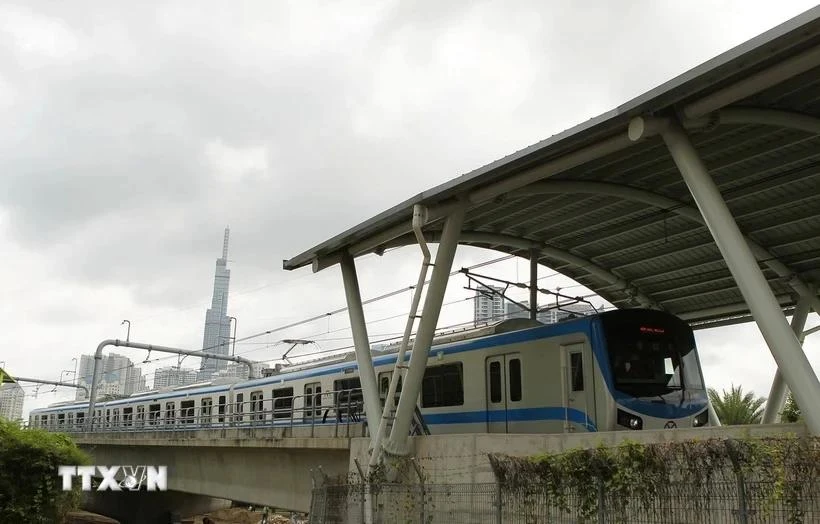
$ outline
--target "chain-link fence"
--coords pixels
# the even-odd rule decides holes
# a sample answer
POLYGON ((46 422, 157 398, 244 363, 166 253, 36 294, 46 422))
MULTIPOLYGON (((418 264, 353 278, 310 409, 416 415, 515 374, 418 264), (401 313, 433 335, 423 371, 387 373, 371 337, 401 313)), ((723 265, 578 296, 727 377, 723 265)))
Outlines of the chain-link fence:
POLYGON ((737 482, 722 480, 710 482, 708 487, 685 481, 658 487, 652 499, 624 500, 623 496, 610 493, 600 484, 597 497, 585 500, 578 493, 566 492, 560 504, 550 499, 546 491, 533 487, 510 489, 496 483, 470 484, 369 484, 358 482, 336 485, 327 485, 314 489, 310 517, 310 524, 350 523, 386 524, 401 523, 444 523, 448 524, 497 523, 539 524, 543 523, 670 524, 712 524, 807 523, 820 522, 820 494, 816 485, 780 486, 774 481, 737 482))

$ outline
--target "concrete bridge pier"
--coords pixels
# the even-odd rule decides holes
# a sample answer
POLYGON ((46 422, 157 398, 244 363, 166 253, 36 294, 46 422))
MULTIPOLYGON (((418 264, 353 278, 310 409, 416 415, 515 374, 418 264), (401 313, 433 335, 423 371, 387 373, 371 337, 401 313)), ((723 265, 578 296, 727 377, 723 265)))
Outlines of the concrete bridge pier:
POLYGON ((111 517, 124 524, 159 524, 172 523, 171 515, 176 514, 182 517, 204 513, 230 507, 232 501, 212 497, 175 491, 149 492, 143 491, 93 491, 85 494, 82 506, 85 510, 111 517))

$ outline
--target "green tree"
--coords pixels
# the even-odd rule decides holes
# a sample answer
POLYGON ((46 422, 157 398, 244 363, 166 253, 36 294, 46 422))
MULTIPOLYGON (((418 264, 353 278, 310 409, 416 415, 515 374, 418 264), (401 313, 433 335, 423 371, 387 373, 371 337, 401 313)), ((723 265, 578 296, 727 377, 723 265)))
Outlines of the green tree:
POLYGON ((784 409, 781 413, 781 421, 785 423, 793 423, 802 420, 802 413, 794 398, 792 392, 788 394, 784 409))
POLYGON ((84 465, 90 462, 88 458, 67 435, 47 432, 39 429, 25 429, 12 422, 0 420, 0 522, 17 524, 54 523, 62 522, 67 512, 77 507, 80 499, 79 484, 71 491, 62 491, 62 479, 57 474, 59 465, 84 465))
POLYGON ((708 389, 709 398, 718 417, 722 425, 736 425, 755 424, 760 423, 763 412, 763 405, 766 399, 761 397, 757 397, 753 392, 743 393, 742 386, 735 386, 732 384, 730 391, 723 390, 720 395, 713 387, 708 389))

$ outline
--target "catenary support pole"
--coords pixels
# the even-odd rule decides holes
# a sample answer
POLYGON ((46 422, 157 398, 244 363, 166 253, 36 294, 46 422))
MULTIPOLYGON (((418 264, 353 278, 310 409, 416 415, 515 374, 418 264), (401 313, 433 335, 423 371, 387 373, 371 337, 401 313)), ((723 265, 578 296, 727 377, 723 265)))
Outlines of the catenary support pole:
POLYGON ((245 364, 248 368, 248 374, 249 378, 259 378, 254 376, 253 361, 243 357, 215 354, 207 353, 201 350, 194 351, 170 347, 147 344, 136 342, 108 339, 101 342, 98 346, 95 353, 91 389, 89 396, 88 419, 86 423, 89 431, 93 430, 93 413, 96 401, 96 395, 98 387, 101 368, 100 364, 103 349, 108 346, 126 347, 138 349, 198 357, 203 358, 211 358, 217 360, 225 360, 245 364))
POLYGON ((52 381, 34 378, 29 378, 14 376, 14 379, 19 382, 27 382, 50 385, 70 387, 72 388, 81 389, 85 391, 86 396, 88 396, 89 392, 88 388, 84 385, 63 382, 61 381, 52 381))
MULTIPOLYGON (((762 418, 761 423, 766 424, 777 423, 780 419, 780 413, 784 410, 787 394, 787 387, 779 367, 775 372, 775 374, 762 418)), ((804 296, 799 299, 793 314, 791 323, 791 327, 801 345, 803 342, 803 332, 811 307, 811 296, 804 296)))
POLYGON ((460 206, 448 216, 444 225, 422 311, 421 317, 414 342, 406 376, 400 395, 396 414, 389 438, 385 443, 383 449, 390 454, 397 455, 406 454, 410 426, 417 403, 433 337, 440 313, 464 218, 464 207, 460 206))
POLYGON ((539 251, 532 249, 530 252, 530 300, 529 298, 530 306, 530 320, 537 320, 538 302, 538 259, 539 251))
MULTIPOLYGON (((715 184, 689 138, 678 122, 672 120, 659 123, 659 131, 695 201, 763 336, 804 414, 809 432, 820 436, 820 383, 797 338, 791 329, 777 301, 749 247, 715 184)), ((636 139, 641 137, 630 128, 630 138, 636 139)))
POLYGON ((381 417, 381 409, 375 372, 372 359, 355 264, 353 257, 347 253, 341 260, 341 266, 344 286, 360 379, 364 401, 364 406, 372 442, 375 438, 381 417))

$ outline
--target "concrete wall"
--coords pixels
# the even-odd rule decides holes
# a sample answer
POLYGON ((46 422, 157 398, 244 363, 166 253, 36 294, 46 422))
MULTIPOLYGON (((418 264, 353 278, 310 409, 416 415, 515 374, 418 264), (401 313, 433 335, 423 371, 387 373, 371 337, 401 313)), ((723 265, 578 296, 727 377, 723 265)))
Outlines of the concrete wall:
MULTIPOLYGON (((505 434, 437 435, 411 438, 417 462, 422 467, 429 483, 472 483, 495 482, 487 455, 491 452, 516 456, 529 456, 547 452, 553 453, 572 449, 596 447, 601 444, 614 446, 626 440, 647 443, 658 443, 689 440, 703 440, 711 438, 757 438, 783 436, 790 434, 802 436, 807 434, 805 424, 774 424, 768 425, 733 426, 701 428, 541 435, 505 434)), ((367 464, 368 437, 351 439, 349 471, 356 472, 354 459, 358 458, 360 464, 367 464)))
POLYGON ((312 486, 311 471, 320 469, 329 475, 346 474, 349 462, 349 438, 265 438, 259 434, 254 438, 237 438, 233 434, 220 439, 218 434, 198 434, 194 439, 166 433, 160 435, 131 433, 115 436, 110 434, 79 437, 76 442, 91 455, 94 465, 164 465, 168 467, 168 489, 185 493, 203 495, 303 512, 309 511, 312 486))

